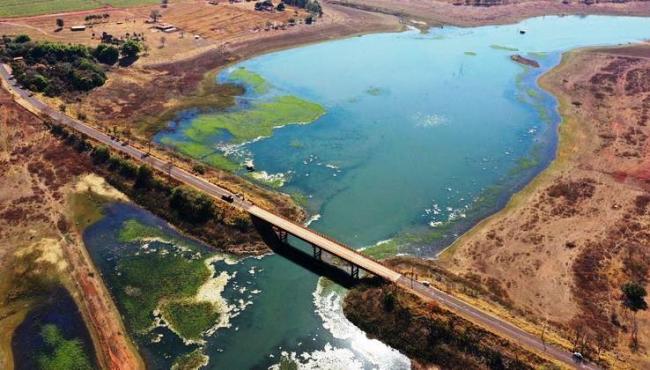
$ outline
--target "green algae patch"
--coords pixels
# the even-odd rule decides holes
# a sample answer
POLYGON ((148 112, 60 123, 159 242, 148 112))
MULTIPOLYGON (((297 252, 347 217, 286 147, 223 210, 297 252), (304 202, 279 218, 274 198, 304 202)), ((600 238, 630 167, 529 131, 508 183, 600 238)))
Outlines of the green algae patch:
POLYGON ((508 51, 519 51, 519 49, 517 48, 501 45, 495 44, 490 45, 490 46, 492 49, 508 51))
POLYGON ((468 51, 464 52, 465 55, 470 56, 476 56, 477 54, 476 52, 468 51))
POLYGON ((165 233, 160 229, 153 226, 149 226, 142 223, 135 219, 131 219, 124 222, 118 236, 118 240, 121 242, 130 242, 142 240, 158 238, 163 239, 169 239, 165 233))
POLYGON ((48 324, 43 326, 41 333, 46 349, 38 356, 37 360, 40 369, 57 370, 75 369, 80 370, 93 369, 91 361, 80 340, 76 339, 66 339, 56 325, 52 324, 48 324))
POLYGON ((257 94, 262 94, 266 93, 269 89, 269 85, 265 79, 260 75, 254 72, 250 71, 243 67, 239 67, 228 76, 229 81, 237 83, 241 83, 250 88, 257 94))
POLYGON ((174 301, 163 305, 161 310, 164 318, 177 333, 184 338, 191 340, 200 340, 202 334, 211 327, 218 321, 220 316, 214 305, 208 302, 182 301, 174 301))
POLYGON ((273 129, 292 124, 304 124, 313 122, 326 112, 324 108, 318 104, 307 101, 294 96, 282 96, 267 102, 254 104, 250 109, 231 112, 202 115, 193 121, 191 127, 184 132, 187 138, 195 142, 204 142, 205 138, 217 134, 222 130, 228 131, 233 137, 234 143, 241 143, 262 137, 271 137, 273 129))

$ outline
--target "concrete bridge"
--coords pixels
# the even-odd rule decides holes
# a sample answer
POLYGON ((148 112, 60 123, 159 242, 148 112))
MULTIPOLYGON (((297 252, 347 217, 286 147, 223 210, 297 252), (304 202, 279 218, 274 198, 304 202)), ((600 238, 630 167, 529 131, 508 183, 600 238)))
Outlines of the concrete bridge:
POLYGON ((145 163, 179 181, 197 189, 222 202, 227 198, 233 201, 228 203, 273 226, 276 233, 280 240, 286 243, 289 234, 311 245, 314 257, 320 259, 324 250, 350 264, 350 272, 353 277, 358 277, 359 269, 364 270, 424 298, 434 300, 460 315, 484 327, 510 339, 524 346, 572 367, 587 369, 600 369, 596 364, 574 362, 571 352, 549 345, 536 336, 448 294, 435 288, 416 282, 343 244, 321 234, 261 208, 241 198, 229 191, 178 167, 167 161, 155 157, 125 142, 121 142, 93 127, 74 119, 50 107, 34 97, 30 92, 18 87, 12 79, 10 67, 3 64, 0 68, 0 77, 3 87, 13 95, 15 101, 29 111, 41 118, 48 117, 56 123, 65 125, 114 150, 129 155, 137 161, 145 163))

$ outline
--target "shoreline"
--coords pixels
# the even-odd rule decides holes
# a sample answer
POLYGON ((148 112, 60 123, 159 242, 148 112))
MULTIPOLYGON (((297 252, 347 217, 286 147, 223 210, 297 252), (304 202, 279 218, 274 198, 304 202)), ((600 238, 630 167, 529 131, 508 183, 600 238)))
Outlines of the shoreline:
POLYGON ((554 173, 561 170, 563 166, 570 164, 569 159, 570 153, 566 153, 567 146, 575 145, 574 138, 569 134, 579 126, 575 119, 567 113, 568 103, 552 90, 548 80, 552 72, 568 64, 575 53, 592 49, 589 47, 572 49, 562 52, 560 62, 540 75, 536 82, 537 87, 549 93, 557 102, 556 110, 561 120, 556 123, 555 133, 556 137, 556 147, 554 155, 547 166, 538 173, 519 190, 511 194, 505 204, 495 212, 483 218, 468 230, 459 236, 453 243, 436 253, 435 259, 451 258, 459 246, 475 235, 483 231, 487 224, 494 219, 508 214, 519 204, 526 201, 526 197, 530 196, 532 192, 548 184, 554 173))

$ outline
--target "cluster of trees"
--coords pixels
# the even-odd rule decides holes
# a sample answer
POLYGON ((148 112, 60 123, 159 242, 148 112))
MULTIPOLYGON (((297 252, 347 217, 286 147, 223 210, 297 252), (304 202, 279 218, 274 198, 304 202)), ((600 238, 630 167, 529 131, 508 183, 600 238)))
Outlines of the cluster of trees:
POLYGON ((85 22, 88 23, 94 23, 100 21, 107 21, 110 16, 110 14, 106 13, 102 14, 91 14, 86 16, 85 18, 85 22))
POLYGON ((288 5, 294 6, 305 9, 313 14, 322 15, 322 9, 321 5, 318 0, 283 0, 284 3, 288 5))
POLYGON ((74 91, 87 91, 103 85, 107 79, 104 69, 99 63, 114 65, 119 59, 120 53, 123 57, 134 58, 140 51, 140 45, 137 41, 128 40, 121 45, 120 49, 114 46, 100 44, 96 49, 82 45, 76 45, 48 42, 34 42, 26 35, 20 35, 14 38, 2 37, 3 45, 0 49, 0 58, 5 62, 11 64, 14 76, 21 85, 30 90, 44 93, 48 96, 55 96, 74 91))

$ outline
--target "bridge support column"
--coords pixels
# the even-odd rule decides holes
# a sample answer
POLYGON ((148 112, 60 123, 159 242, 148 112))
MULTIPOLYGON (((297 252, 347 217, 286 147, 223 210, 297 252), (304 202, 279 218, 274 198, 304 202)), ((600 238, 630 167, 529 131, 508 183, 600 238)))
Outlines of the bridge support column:
POLYGON ((288 233, 285 231, 281 229, 280 228, 277 232, 278 237, 281 242, 285 244, 287 243, 288 239, 288 233))
POLYGON ((321 248, 317 246, 312 244, 313 251, 313 255, 315 259, 320 260, 322 260, 322 250, 321 248))
POLYGON ((350 273, 353 279, 359 279, 359 267, 352 263, 351 264, 351 269, 350 273))

